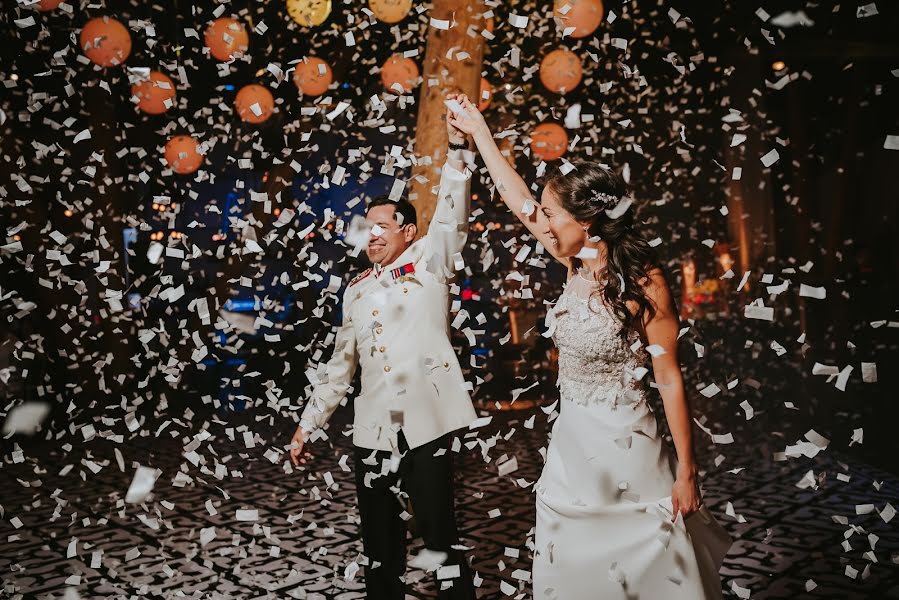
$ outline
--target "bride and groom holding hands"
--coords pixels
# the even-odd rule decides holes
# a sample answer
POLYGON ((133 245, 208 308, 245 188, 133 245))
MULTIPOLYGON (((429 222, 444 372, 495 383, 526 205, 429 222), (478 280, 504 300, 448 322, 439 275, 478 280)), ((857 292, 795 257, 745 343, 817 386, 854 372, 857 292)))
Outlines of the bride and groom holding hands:
POLYGON ((416 208, 405 199, 382 196, 370 201, 365 213, 371 229, 366 253, 373 265, 347 284, 332 357, 315 372, 312 390, 291 443, 290 458, 298 466, 305 444, 328 438, 322 427, 349 393, 356 368, 361 365, 361 389, 356 396, 353 428, 354 468, 364 553, 366 593, 370 600, 405 599, 407 499, 434 568, 439 598, 476 599, 471 570, 459 541, 454 511, 453 456, 460 446, 454 435, 477 419, 463 374, 449 338, 449 293, 455 265, 468 237, 471 171, 465 164, 468 135, 473 139, 503 201, 553 257, 569 269, 564 291, 547 315, 547 326, 559 350, 560 415, 554 422, 544 468, 535 487, 537 518, 534 543, 533 586, 535 599, 580 600, 614 598, 721 598, 718 568, 731 540, 702 504, 690 428, 691 420, 676 353, 679 323, 670 292, 651 248, 636 231, 624 183, 610 168, 594 163, 576 163, 574 169, 548 180, 538 205, 526 184, 501 153, 478 109, 463 94, 448 94, 446 116, 449 147, 440 180, 437 205, 428 232, 417 241, 416 208), (646 398, 644 364, 649 358, 677 451, 677 460, 667 451, 646 398))

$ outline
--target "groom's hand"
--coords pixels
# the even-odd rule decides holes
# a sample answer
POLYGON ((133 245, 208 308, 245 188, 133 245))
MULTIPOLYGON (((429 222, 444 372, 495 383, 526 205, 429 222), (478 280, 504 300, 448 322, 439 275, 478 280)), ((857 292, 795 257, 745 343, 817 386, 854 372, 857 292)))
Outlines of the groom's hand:
POLYGON ((447 117, 448 127, 452 127, 464 136, 471 135, 477 140, 479 136, 491 136, 489 129, 483 116, 478 109, 468 98, 465 94, 454 94, 452 99, 456 100, 461 108, 461 114, 457 114, 450 110, 447 117))
MULTIPOLYGON (((449 143, 458 144, 466 143, 466 133, 454 125, 454 113, 448 107, 446 115, 447 131, 449 143)), ((455 101, 461 103, 461 99, 465 96, 461 94, 449 93, 446 95, 446 99, 455 101)))
MULTIPOLYGON (((299 467, 302 453, 304 446, 304 433, 302 428, 298 427, 292 439, 290 453, 291 460, 295 466, 299 467)), ((305 458, 301 461, 305 464, 305 458)))

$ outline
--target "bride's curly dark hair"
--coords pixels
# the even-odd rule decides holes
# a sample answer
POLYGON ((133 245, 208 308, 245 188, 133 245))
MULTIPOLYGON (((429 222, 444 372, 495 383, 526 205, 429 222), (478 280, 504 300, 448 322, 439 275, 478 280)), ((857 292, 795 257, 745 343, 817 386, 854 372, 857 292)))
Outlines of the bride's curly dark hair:
MULTIPOLYGON (((597 163, 577 162, 574 169, 563 175, 558 175, 548 180, 545 184, 557 198, 562 207, 578 221, 590 223, 587 232, 588 236, 598 236, 608 245, 607 266, 593 277, 603 285, 590 297, 601 295, 603 303, 611 308, 622 324, 619 334, 626 341, 631 330, 642 331, 643 317, 648 314, 650 320, 656 313, 656 307, 643 288, 649 279, 649 272, 661 266, 656 252, 634 229, 634 206, 629 206, 619 215, 624 206, 618 203, 628 201, 628 188, 623 179, 612 170, 597 163), (629 300, 635 301, 638 306, 637 314, 632 314, 625 303, 629 300)), ((570 261, 575 270, 581 267, 582 261, 573 256, 570 261)))

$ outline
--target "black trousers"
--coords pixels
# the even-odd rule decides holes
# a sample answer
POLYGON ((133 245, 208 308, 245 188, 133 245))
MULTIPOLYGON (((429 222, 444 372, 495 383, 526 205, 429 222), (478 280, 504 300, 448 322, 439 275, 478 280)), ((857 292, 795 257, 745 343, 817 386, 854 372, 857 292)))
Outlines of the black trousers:
POLYGON ((354 447, 355 475, 364 552, 368 559, 365 569, 367 600, 405 600, 405 584, 401 580, 406 568, 406 522, 400 515, 405 509, 405 502, 400 500, 396 492, 400 490, 408 494, 420 533, 427 549, 448 554, 443 567, 458 566, 460 576, 436 581, 439 600, 472 600, 476 598, 470 570, 463 552, 450 547, 459 543, 454 511, 453 466, 452 452, 449 447, 452 436, 448 434, 415 449, 410 449, 401 430, 397 439, 401 457, 397 471, 382 475, 384 460, 390 460, 390 451, 375 451, 375 465, 369 465, 361 462, 373 454, 371 449, 354 447), (370 487, 365 486, 366 472, 379 476, 368 476, 370 487), (442 447, 445 451, 439 456, 433 456, 442 447), (451 587, 440 589, 448 582, 453 582, 451 587))

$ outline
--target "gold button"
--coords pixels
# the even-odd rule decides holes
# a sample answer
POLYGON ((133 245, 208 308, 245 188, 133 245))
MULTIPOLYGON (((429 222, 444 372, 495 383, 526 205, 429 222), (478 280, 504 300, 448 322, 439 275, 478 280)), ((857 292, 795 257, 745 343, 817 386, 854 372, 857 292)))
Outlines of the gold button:
POLYGON ((377 327, 376 329, 376 333, 380 335, 382 332, 382 327, 377 327))
POLYGON ((356 297, 357 299, 361 298, 361 292, 357 292, 356 297))
POLYGON ((372 315, 374 316, 378 316, 379 312, 377 309, 375 309, 372 311, 372 315))
POLYGON ((380 346, 379 351, 383 353, 386 349, 385 346, 380 346))
POLYGON ((445 369, 449 367, 449 365, 448 361, 445 361, 443 365, 445 369))
POLYGON ((391 368, 389 365, 385 365, 384 370, 386 372, 390 372, 391 368))
POLYGON ((408 294, 408 288, 403 288, 403 292, 404 294, 408 294))

